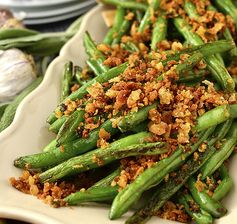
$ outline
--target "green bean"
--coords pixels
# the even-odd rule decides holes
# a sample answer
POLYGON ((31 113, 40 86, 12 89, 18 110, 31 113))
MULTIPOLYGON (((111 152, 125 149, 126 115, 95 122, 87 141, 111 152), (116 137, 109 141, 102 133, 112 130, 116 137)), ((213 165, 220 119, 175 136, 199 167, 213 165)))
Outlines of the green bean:
POLYGON ((221 182, 215 190, 212 196, 212 198, 219 201, 223 199, 229 192, 232 189, 233 185, 233 181, 229 175, 227 170, 224 164, 222 164, 220 168, 220 175, 222 179, 221 182))
POLYGON ((177 149, 172 155, 158 162, 151 167, 147 169, 136 178, 132 183, 128 185, 122 190, 119 193, 115 198, 112 204, 109 217, 112 219, 118 218, 123 214, 128 211, 129 207, 136 201, 138 200, 143 192, 159 184, 166 175, 171 172, 184 163, 186 158, 194 152, 204 140, 206 140, 209 135, 211 135, 215 128, 211 128, 202 135, 201 134, 198 141, 193 145, 191 145, 190 151, 185 153, 182 148, 177 149))
POLYGON ((138 31, 142 33, 151 25, 151 11, 150 6, 146 11, 142 20, 140 23, 140 25, 138 31))
POLYGON ((120 27, 117 31, 116 36, 114 38, 112 42, 112 46, 113 45, 119 44, 123 35, 129 31, 131 24, 132 21, 125 18, 124 19, 120 27))
POLYGON ((77 137, 77 128, 78 128, 80 123, 84 121, 84 116, 85 112, 81 110, 76 110, 72 115, 68 117, 61 127, 56 138, 57 144, 60 145, 64 144, 65 143, 70 142, 76 139, 77 137))
POLYGON ((118 127, 121 132, 125 132, 131 129, 131 127, 135 127, 136 126, 147 119, 149 111, 154 108, 156 108, 157 104, 158 103, 154 103, 154 104, 141 108, 138 112, 131 113, 126 116, 118 123, 118 127))
MULTIPOLYGON (((223 34, 226 40, 229 40, 234 42, 233 36, 232 35, 229 29, 227 28, 226 28, 223 34)), ((235 48, 233 48, 230 52, 231 57, 236 58, 237 56, 237 47, 235 44, 235 48)))
POLYGON ((68 203, 68 205, 74 205, 79 204, 85 202, 102 202, 111 200, 116 196, 118 192, 118 188, 117 186, 113 187, 109 186, 104 186, 106 187, 102 187, 84 191, 80 191, 70 195, 65 198, 64 201, 68 203))
POLYGON ((115 160, 131 156, 144 155, 156 155, 167 152, 166 144, 158 142, 159 143, 154 143, 140 144, 145 142, 147 137, 151 136, 151 134, 147 132, 142 132, 137 134, 131 135, 124 138, 118 140, 110 144, 106 149, 107 150, 102 150, 99 148, 82 155, 70 159, 40 174, 40 182, 53 182, 66 176, 75 174, 83 172, 87 170, 97 168, 95 167, 103 166, 115 160))
POLYGON ((230 129, 225 140, 222 144, 220 149, 215 152, 215 153, 201 169, 202 177, 203 180, 208 176, 212 175, 223 163, 231 154, 233 151, 236 145, 237 141, 237 123, 235 122, 234 121, 230 129))
POLYGON ((64 199, 69 205, 73 205, 78 204, 84 202, 92 201, 95 202, 102 201, 111 200, 117 195, 118 191, 118 187, 117 186, 111 187, 111 183, 114 179, 114 178, 120 174, 120 169, 116 169, 116 170, 106 177, 96 183, 88 189, 85 191, 80 191, 72 194, 68 196, 64 199))
POLYGON ((67 120, 67 116, 63 116, 59 118, 54 122, 50 125, 49 130, 49 131, 57 134, 62 126, 65 122, 67 120))
POLYGON ((109 132, 111 136, 112 136, 117 133, 118 133, 118 129, 114 128, 113 129, 112 121, 108 120, 106 122, 101 125, 101 127, 94 130, 89 134, 88 138, 81 138, 76 140, 72 142, 65 143, 63 146, 52 149, 50 151, 31 155, 25 156, 18 158, 13 162, 16 167, 23 168, 29 164, 30 169, 41 169, 54 166, 64 161, 73 157, 84 153, 96 147, 98 138, 99 138, 99 132, 101 128, 105 129, 105 131, 109 132))
POLYGON ((205 44, 190 46, 179 51, 174 53, 173 51, 169 52, 169 51, 165 54, 167 54, 167 59, 163 61, 162 62, 165 67, 170 60, 174 60, 176 61, 180 60, 180 56, 183 54, 189 54, 191 55, 195 53, 196 52, 198 52, 206 56, 211 54, 209 53, 212 52, 217 53, 221 52, 220 53, 231 50, 232 49, 235 47, 235 43, 231 41, 223 40, 218 40, 218 41, 206 43, 205 44))
POLYGON ((166 20, 165 15, 161 14, 157 19, 154 25, 153 31, 152 31, 151 48, 152 50, 156 51, 157 47, 157 43, 165 39, 167 34, 167 18, 166 20))
POLYGON ((97 182, 92 186, 88 189, 93 189, 99 187, 110 186, 112 181, 113 181, 115 177, 119 176, 120 172, 121 172, 121 168, 118 168, 115 170, 110 174, 104 178, 97 182))
POLYGON ((136 126, 135 125, 132 129, 131 127, 129 131, 134 132, 132 133, 137 133, 141 132, 146 131, 148 130, 147 123, 148 125, 148 121, 146 120, 142 122, 136 126))
POLYGON ((204 77, 205 78, 206 73, 207 75, 207 71, 205 70, 198 70, 197 75, 194 71, 190 70, 192 71, 188 71, 187 74, 184 74, 179 76, 179 80, 176 81, 179 83, 186 83, 192 81, 190 82, 195 81, 193 82, 197 81, 197 83, 200 83, 201 79, 202 81, 204 77))
MULTIPOLYGON (((202 60, 204 56, 207 56, 216 52, 220 52, 225 49, 223 48, 219 48, 214 51, 209 51, 209 52, 205 50, 199 51, 194 52, 191 56, 182 63, 178 64, 176 68, 176 73, 180 75, 180 74, 185 73, 188 71, 192 70, 193 67, 202 60), (201 53, 202 52, 204 53, 201 53)), ((166 76, 166 74, 169 74, 169 70, 167 73, 163 73, 162 75, 158 76, 157 80, 163 80, 164 76, 166 76)), ((230 49, 230 47, 229 45, 227 49, 230 49)), ((203 49, 205 49, 204 46, 203 49)))
POLYGON ((214 0, 214 2, 218 7, 221 10, 232 17, 234 21, 236 29, 237 29, 237 10, 235 6, 231 0, 224 0, 226 1, 218 0, 214 0))
POLYGON ((195 65, 201 61, 203 57, 203 56, 204 55, 199 52, 197 52, 192 55, 182 63, 178 64, 176 68, 176 72, 179 74, 181 74, 192 69, 195 65))
POLYGON ((27 87, 12 101, 10 105, 7 106, 3 115, 1 118, 0 123, 0 132, 7 128, 12 122, 14 118, 17 108, 23 99, 31 92, 41 83, 42 79, 42 77, 40 77, 35 80, 27 87))
POLYGON ((140 21, 140 25, 138 31, 139 32, 143 32, 151 25, 151 21, 152 13, 157 10, 159 6, 161 1, 159 0, 152 0, 149 5, 149 6, 146 10, 145 14, 141 22, 140 21))
MULTIPOLYGON (((196 52, 187 59, 184 62, 177 65, 176 69, 175 69, 177 74, 179 75, 183 73, 187 73, 185 72, 192 70, 192 68, 196 65, 202 60, 203 56, 204 55, 199 52, 196 52)), ((164 73, 161 75, 157 77, 157 81, 159 81, 163 80, 164 77, 168 74, 169 74, 169 70, 168 72, 164 73)))
POLYGON ((63 100, 67 97, 69 96, 70 92, 70 84, 72 80, 73 76, 73 66, 72 62, 69 62, 64 65, 63 77, 61 91, 61 100, 63 100))
MULTIPOLYGON (((89 60, 89 65, 91 65, 91 63, 97 64, 96 71, 100 68, 101 72, 97 73, 97 75, 101 74, 103 72, 107 72, 109 68, 102 63, 105 61, 105 57, 103 53, 97 49, 96 43, 93 41, 89 33, 87 31, 84 36, 83 44, 84 44, 85 49, 89 57, 90 61, 89 60)), ((94 72, 94 67, 92 66, 93 69, 92 69, 94 72)))
POLYGON ((101 75, 103 73, 107 70, 107 66, 106 66, 102 64, 101 63, 101 62, 95 59, 91 58, 86 61, 86 62, 89 67, 94 73, 97 76, 101 75))
MULTIPOLYGON (((224 38, 227 40, 233 41, 234 43, 234 38, 232 36, 230 29, 227 27, 226 27, 223 33, 224 38)), ((235 46, 230 52, 231 57, 236 58, 237 56, 237 47, 235 44, 235 46)), ((207 8, 208 10, 213 11, 217 11, 217 10, 213 5, 209 5, 207 8)))
POLYGON ((185 194, 180 194, 178 195, 178 199, 179 203, 183 205, 185 209, 185 210, 193 219, 197 224, 212 224, 213 222, 213 220, 212 216, 208 213, 201 209, 201 210, 196 212, 191 210, 190 206, 190 202, 192 204, 196 203, 195 202, 190 194, 184 193, 185 194))
POLYGON ((126 43, 121 43, 121 47, 126 50, 130 52, 130 53, 139 52, 139 49, 134 43, 130 42, 124 42, 126 43))
POLYGON ((204 130, 210 127, 221 123, 229 119, 233 119, 236 118, 237 114, 237 104, 232 104, 234 105, 225 105, 219 106, 206 112, 197 119, 197 124, 195 128, 198 131, 204 130))
POLYGON ((189 159, 183 167, 186 167, 186 169, 180 169, 176 171, 176 176, 173 178, 169 178, 169 180, 158 187, 154 193, 152 197, 147 204, 146 204, 138 211, 131 217, 127 220, 126 224, 135 224, 144 223, 150 219, 152 215, 156 213, 164 204, 167 200, 173 196, 186 182, 188 178, 198 171, 203 164, 212 156, 215 151, 215 147, 211 147, 219 140, 224 138, 229 129, 231 125, 231 121, 226 121, 225 123, 220 125, 215 129, 214 136, 209 136, 208 146, 204 153, 200 153, 197 161, 194 157, 189 159))
POLYGON ((42 151, 45 152, 49 151, 55 148, 57 144, 56 139, 53 139, 49 144, 44 147, 42 151))
POLYGON ((60 35, 62 36, 54 37, 55 36, 50 37, 37 41, 30 43, 24 42, 16 43, 18 42, 9 45, 6 47, 7 49, 15 47, 20 48, 30 54, 40 56, 48 56, 57 54, 65 43, 68 41, 69 37, 68 36, 60 35))
POLYGON ((196 202, 201 208, 208 212, 213 216, 216 218, 217 218, 221 217, 225 215, 227 211, 221 204, 221 203, 216 200, 212 198, 204 191, 199 192, 197 188, 196 187, 196 182, 194 178, 192 176, 188 181, 188 187, 192 196, 196 202))
MULTIPOLYGON (((191 2, 186 0, 184 4, 184 8, 187 13, 189 17, 190 18, 195 20, 198 21, 200 17, 198 13, 195 5, 191 2)), ((223 65, 224 66, 225 66, 222 56, 220 54, 216 54, 215 56, 223 65)))
POLYGON ((124 8, 118 7, 116 11, 116 13, 113 26, 107 33, 103 41, 103 43, 110 45, 112 44, 113 40, 113 39, 120 28, 121 25, 123 21, 125 16, 125 12, 126 12, 124 8))
MULTIPOLYGON (((211 55, 210 55, 206 57, 205 56, 205 61, 209 70, 212 74, 215 79, 219 82, 224 90, 229 91, 234 91, 235 87, 234 81, 233 80, 224 66, 219 62, 215 56, 211 55)), ((192 28, 189 25, 183 18, 178 17, 174 19, 174 23, 176 27, 185 38, 186 40, 190 41, 190 43, 194 45, 198 45, 203 44, 203 40, 195 33, 192 32, 192 28)))
POLYGON ((57 32, 55 33, 45 33, 41 34, 41 33, 29 36, 19 37, 1 40, 0 41, 0 49, 4 50, 15 47, 18 48, 20 48, 31 45, 35 46, 39 43, 43 43, 40 41, 46 41, 50 39, 54 39, 55 43, 56 42, 62 38, 65 40, 68 40, 71 36, 72 38, 72 34, 67 34, 63 32, 57 32))
POLYGON ((74 66, 73 72, 73 76, 74 76, 78 84, 81 86, 83 85, 85 81, 83 80, 82 75, 82 68, 79 66, 74 66))
POLYGON ((144 15, 144 13, 140 10, 136 10, 135 12, 137 21, 138 21, 140 24, 144 15))
POLYGON ((186 1, 185 0, 184 7, 184 8, 190 19, 198 20, 200 16, 197 11, 197 10, 195 6, 192 2, 186 1))
POLYGON ((116 29, 113 27, 109 29, 103 41, 103 43, 108 44, 106 45, 111 45, 114 37, 116 34, 116 29))
MULTIPOLYGON (((87 88, 96 83, 96 82, 101 83, 107 82, 109 80, 117 76, 125 71, 128 65, 128 63, 126 62, 114 68, 113 68, 106 72, 100 75, 89 81, 82 86, 77 90, 69 95, 63 102, 63 104, 66 100, 70 99, 71 100, 82 99, 87 93, 87 88)), ((51 124, 52 123, 57 119, 54 112, 49 117, 47 121, 51 124)), ((56 110, 60 110, 60 107, 57 107, 56 110)))
POLYGON ((1 28, 0 31, 0 40, 2 40, 12 38, 23 37, 30 36, 32 35, 39 34, 39 32, 34 30, 23 28, 1 28))
POLYGON ((130 9, 136 9, 145 11, 147 9, 147 5, 142 3, 132 1, 126 0, 128 1, 112 0, 100 0, 103 1, 101 2, 105 4, 116 5, 114 6, 130 9))

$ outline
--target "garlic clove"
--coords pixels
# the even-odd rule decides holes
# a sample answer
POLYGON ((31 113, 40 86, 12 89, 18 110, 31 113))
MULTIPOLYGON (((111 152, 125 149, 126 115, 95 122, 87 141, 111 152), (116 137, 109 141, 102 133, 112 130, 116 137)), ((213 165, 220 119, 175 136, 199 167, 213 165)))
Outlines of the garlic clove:
POLYGON ((10 50, 2 51, 0 53, 0 102, 5 102, 11 100, 27 86, 36 78, 36 72, 34 63, 33 58, 28 55, 27 55, 18 49, 8 49, 10 50))

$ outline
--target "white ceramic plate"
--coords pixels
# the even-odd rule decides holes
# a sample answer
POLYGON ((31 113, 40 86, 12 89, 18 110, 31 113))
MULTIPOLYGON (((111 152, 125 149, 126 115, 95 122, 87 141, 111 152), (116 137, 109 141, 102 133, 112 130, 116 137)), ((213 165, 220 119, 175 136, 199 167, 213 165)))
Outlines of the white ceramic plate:
POLYGON ((88 7, 80 8, 79 10, 68 13, 61 15, 50 17, 41 18, 37 18, 31 19, 32 18, 26 19, 24 19, 23 22, 26 25, 31 25, 44 24, 56 22, 61 21, 75 17, 81 15, 86 12, 93 7, 93 3, 88 7))
MULTIPOLYGON (((0 217, 13 218, 35 223, 48 224, 72 224, 76 223, 83 224, 106 224, 110 223, 117 224, 122 224, 131 213, 127 213, 123 218, 115 221, 109 221, 108 216, 109 207, 105 205, 96 205, 57 209, 49 207, 35 197, 21 193, 10 186, 8 182, 9 177, 15 176, 16 177, 20 175, 21 171, 13 166, 13 160, 17 157, 28 154, 40 152, 43 147, 49 142, 52 137, 47 130, 47 125, 45 121, 47 117, 57 104, 59 98, 60 88, 60 83, 63 66, 66 61, 70 60, 79 65, 83 65, 86 57, 82 42, 83 34, 87 29, 98 42, 102 40, 105 34, 107 29, 102 19, 101 13, 104 7, 97 6, 85 16, 85 18, 77 35, 66 44, 61 51, 60 56, 52 62, 48 69, 42 84, 31 94, 23 100, 18 109, 14 121, 11 126, 1 133, 0 138, 0 217)), ((215 223, 228 224, 234 224, 237 219, 237 202, 236 204, 237 192, 235 187, 225 202, 225 204, 229 211, 228 215, 220 219, 215 223)), ((237 184, 237 176, 235 170, 237 170, 236 156, 232 161, 231 174, 234 180, 237 184)), ((155 217, 148 224, 158 223, 163 224, 174 223, 169 221, 159 219, 155 217)))
POLYGON ((23 7, 34 7, 49 6, 53 5, 64 4, 70 2, 81 1, 79 0, 0 0, 0 5, 8 7, 18 7, 22 8, 23 7))
POLYGON ((28 9, 28 10, 24 8, 20 9, 12 8, 12 10, 14 14, 25 13, 25 18, 28 19, 36 19, 48 17, 59 16, 65 14, 69 14, 79 10, 90 6, 96 3, 95 2, 94 0, 86 0, 86 1, 68 4, 66 5, 52 6, 54 7, 35 8, 38 10, 28 9))

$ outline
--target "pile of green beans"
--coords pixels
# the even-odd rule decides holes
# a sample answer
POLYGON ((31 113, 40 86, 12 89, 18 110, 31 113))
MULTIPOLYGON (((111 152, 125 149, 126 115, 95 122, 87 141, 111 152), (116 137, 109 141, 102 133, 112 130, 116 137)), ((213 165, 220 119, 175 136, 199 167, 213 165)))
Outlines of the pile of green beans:
MULTIPOLYGON (((99 116, 103 116, 104 122, 90 132, 86 138, 81 135, 79 128, 86 118, 85 106, 92 101, 88 96, 88 88, 97 83, 104 84, 124 73, 131 65, 129 60, 117 66, 109 66, 104 64, 107 55, 103 53, 88 32, 85 32, 83 44, 88 57, 86 61, 90 77, 84 77, 82 68, 69 62, 65 64, 61 86, 61 101, 48 118, 49 130, 55 133, 56 137, 39 153, 31 155, 22 156, 14 160, 14 165, 19 168, 39 171, 39 181, 42 183, 59 181, 87 171, 114 164, 116 168, 108 175, 87 189, 81 190, 68 196, 63 200, 69 205, 76 205, 87 202, 97 202, 112 203, 109 215, 110 220, 119 218, 135 205, 142 197, 145 192, 152 191, 152 196, 127 220, 125 224, 144 224, 159 211, 166 202, 171 199, 176 203, 181 204, 188 215, 198 224, 212 224, 215 219, 226 215, 227 210, 221 201, 231 190, 233 183, 225 163, 231 156, 237 143, 237 104, 224 104, 208 110, 197 118, 191 130, 197 140, 188 144, 188 151, 181 144, 167 157, 158 160, 150 167, 146 169, 122 189, 113 182, 120 175, 123 168, 115 162, 127 157, 153 156, 157 158, 168 151, 169 145, 166 141, 148 142, 154 136, 147 129, 150 110, 158 108, 159 101, 140 108, 134 112, 129 112, 122 116, 118 113, 110 119, 107 113, 93 117, 99 120, 99 116), (101 128, 109 133, 112 140, 105 149, 97 148, 101 128), (85 100, 67 115, 58 116, 68 101, 83 100, 85 100), (208 178, 214 181, 216 185, 212 195, 207 193, 208 178), (197 187, 198 182, 203 182, 205 186, 201 191, 197 187), (118 119, 117 124, 113 125, 113 119, 118 119), (193 211, 192 204, 196 206, 198 210, 193 211), (74 85, 78 87, 75 91, 71 91, 74 85), (175 175, 166 180, 171 173, 175 175)), ((130 39, 124 42, 123 37, 130 35, 135 24, 138 34, 145 35, 150 32, 150 40, 144 43, 148 50, 147 58, 151 59, 155 53, 159 53, 159 42, 169 39, 169 29, 168 24, 173 24, 181 41, 185 41, 189 45, 181 50, 174 51, 170 50, 165 52, 166 57, 161 59, 162 66, 166 66, 175 61, 175 71, 179 78, 175 83, 189 86, 202 85, 200 82, 205 79, 211 80, 220 91, 229 94, 235 94, 235 82, 227 70, 226 61, 222 59, 223 53, 230 55, 229 64, 237 58, 237 48, 230 29, 226 28, 216 41, 205 43, 201 37, 196 33, 186 17, 179 16, 169 19, 167 13, 160 8, 161 0, 141 1, 133 1, 101 0, 102 3, 117 7, 113 25, 108 31, 102 43, 111 48, 119 46, 131 54, 141 54, 142 50, 137 42, 130 39), (196 71, 197 65, 203 60, 207 66, 196 71), (189 55, 180 63, 181 55, 189 55), (128 18, 128 13, 134 17, 128 18)), ((208 10, 215 11, 220 10, 233 17, 236 26, 237 25, 235 5, 229 0, 224 2, 217 0, 208 6, 208 10)), ((193 3, 187 0, 183 4, 183 10, 191 20, 199 21, 200 16, 193 3)), ((169 74, 170 70, 157 75, 155 82, 163 81, 169 74)))

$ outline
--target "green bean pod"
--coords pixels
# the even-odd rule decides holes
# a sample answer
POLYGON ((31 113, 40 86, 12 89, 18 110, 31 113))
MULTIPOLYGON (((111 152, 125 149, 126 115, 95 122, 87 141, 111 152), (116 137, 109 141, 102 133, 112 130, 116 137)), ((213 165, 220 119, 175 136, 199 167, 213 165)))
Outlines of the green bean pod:
POLYGON ((62 126, 65 122, 67 120, 67 116, 63 116, 59 118, 52 123, 49 127, 49 131, 57 134, 62 126))
POLYGON ((224 0, 226 1, 218 0, 214 0, 214 2, 220 10, 221 10, 233 18, 235 24, 236 30, 237 28, 237 11, 236 7, 231 0, 224 0))
POLYGON ((91 201, 96 202, 102 201, 111 200, 117 195, 118 191, 118 187, 117 186, 111 187, 111 183, 114 179, 114 178, 120 174, 120 169, 117 169, 109 175, 104 178, 96 183, 95 184, 85 191, 80 191, 72 194, 68 196, 63 200, 69 204, 67 205, 72 205, 79 204, 79 203, 91 201))
POLYGON ((139 49, 134 43, 130 42, 124 42, 126 43, 121 43, 121 47, 126 50, 130 52, 130 53, 139 52, 139 49))
POLYGON ((124 8, 129 9, 136 9, 144 11, 147 9, 147 5, 142 3, 132 1, 128 0, 127 1, 113 0, 101 0, 102 3, 111 5, 115 5, 115 6, 124 8))
POLYGON ((229 193, 233 186, 233 181, 231 177, 230 177, 228 172, 224 164, 222 164, 220 168, 220 175, 222 179, 221 182, 215 190, 212 196, 212 198, 219 201, 221 200, 229 193))
POLYGON ((76 110, 72 115, 67 118, 67 119, 61 127, 56 138, 57 144, 60 145, 65 144, 63 143, 71 142, 77 138, 77 128, 78 128, 80 123, 84 121, 84 116, 85 112, 81 110, 76 110))
POLYGON ((72 80, 73 76, 73 63, 71 62, 69 62, 65 64, 64 67, 63 77, 61 91, 61 100, 63 100, 67 97, 69 96, 70 92, 70 84, 72 80))
POLYGON ((158 103, 154 103, 154 104, 141 108, 138 112, 131 113, 126 116, 118 123, 118 127, 121 132, 125 132, 131 129, 131 127, 135 127, 136 126, 147 119, 149 111, 152 109, 156 108, 157 104, 158 103))
POLYGON ((46 152, 56 148, 57 144, 56 139, 53 139, 53 140, 41 150, 44 152, 46 152))
POLYGON ((119 44, 121 40, 123 35, 129 31, 131 24, 132 21, 125 18, 124 19, 120 27, 117 31, 116 35, 113 40, 112 42, 112 46, 113 45, 119 44))
POLYGON ((208 176, 212 175, 223 163, 231 154, 233 151, 236 145, 237 141, 237 123, 234 121, 226 137, 226 138, 222 144, 221 148, 216 151, 215 153, 201 169, 202 177, 203 180, 208 176))
POLYGON ((111 136, 112 136, 117 133, 118 133, 118 129, 114 128, 113 129, 112 121, 108 120, 106 122, 101 125, 101 127, 94 130, 89 134, 88 138, 82 138, 63 144, 63 146, 57 147, 46 152, 31 155, 25 156, 18 158, 14 161, 14 165, 17 167, 22 168, 29 167, 32 169, 42 169, 54 166, 60 163, 73 157, 84 153, 95 148, 97 144, 97 140, 99 139, 99 132, 101 128, 105 129, 105 131, 109 132, 111 136))
POLYGON ((39 32, 34 30, 23 28, 25 29, 21 28, 14 28, 10 27, 12 28, 1 28, 0 31, 0 40, 2 40, 12 38, 22 37, 29 36, 37 34, 39 34, 39 32))
POLYGON ((151 48, 152 50, 156 51, 157 47, 157 43, 165 39, 167 34, 167 20, 163 14, 157 18, 157 19, 154 25, 153 32, 152 31, 151 48))
POLYGON ((213 223, 213 219, 211 215, 203 210, 202 209, 198 212, 193 212, 190 208, 189 203, 195 203, 191 195, 186 193, 184 194, 180 194, 178 195, 178 199, 179 203, 183 205, 185 209, 185 210, 193 219, 197 224, 211 224, 213 223))
POLYGON ((123 21, 125 16, 125 12, 126 12, 124 8, 120 7, 118 7, 116 11, 116 14, 114 20, 113 27, 109 29, 109 30, 106 35, 103 41, 103 43, 110 45, 112 44, 113 40, 113 39, 116 35, 116 34, 120 28, 121 25, 123 21))
POLYGON ((103 187, 98 187, 93 189, 89 189, 83 192, 84 191, 80 191, 72 194, 66 197, 64 200, 69 205, 76 205, 85 202, 100 202, 109 201, 111 200, 117 195, 118 191, 118 187, 105 186, 103 187))
MULTIPOLYGON (((208 69, 209 69, 213 76, 221 85, 224 90, 231 92, 233 92, 235 88, 235 86, 234 82, 232 78, 226 69, 223 65, 215 56, 211 55, 210 55, 206 57, 205 56, 205 61, 207 64, 208 69)), ((192 29, 187 22, 183 19, 184 18, 178 17, 174 19, 174 23, 176 27, 185 38, 187 40, 192 44, 194 45, 198 45, 203 44, 203 41, 197 34, 192 32, 192 29)))
POLYGON ((110 144, 105 150, 101 150, 100 148, 79 156, 66 161, 40 174, 40 182, 53 182, 65 176, 83 172, 87 170, 97 168, 95 167, 103 166, 115 160, 131 156, 144 155, 156 155, 167 152, 166 144, 160 142, 143 144, 146 140, 151 134, 147 132, 142 132, 137 134, 131 135, 124 138, 118 140, 110 144))
POLYGON ((236 111, 237 113, 237 105, 233 104, 235 105, 224 105, 216 107, 206 112, 197 119, 197 124, 195 127, 195 128, 197 131, 201 131, 213 126, 217 125, 229 119, 233 119, 237 116, 236 111))
POLYGON ((149 6, 146 10, 144 15, 141 21, 139 26, 138 31, 139 32, 143 33, 151 24, 151 20, 152 14, 155 10, 157 10, 159 6, 161 1, 159 0, 151 0, 149 4, 149 6))
POLYGON ((106 70, 107 72, 107 66, 104 66, 102 62, 102 65, 101 62, 93 58, 91 58, 86 61, 86 62, 89 67, 94 73, 97 77, 98 76, 105 72, 106 70))
POLYGON ((196 182, 194 178, 192 176, 188 181, 188 187, 192 196, 197 204, 203 209, 208 212, 213 216, 216 218, 219 218, 225 215, 227 211, 226 208, 224 208, 222 204, 216 200, 212 198, 204 191, 199 192, 197 188, 196 187, 196 182))
MULTIPOLYGON (((189 17, 190 18, 196 20, 198 23, 198 21, 200 17, 200 16, 197 11, 196 6, 191 2, 186 0, 184 4, 184 8, 187 13, 189 17)), ((222 56, 220 54, 216 54, 215 56, 223 65, 224 66, 225 66, 222 56)))
MULTIPOLYGON (((229 28, 227 27, 226 27, 223 33, 224 38, 227 40, 233 41, 234 43, 234 39, 229 28)), ((237 47, 235 44, 235 46, 230 52, 230 54, 232 58, 236 58, 237 56, 237 47)), ((213 11, 217 11, 217 10, 213 5, 209 5, 207 8, 208 10, 213 11)))

